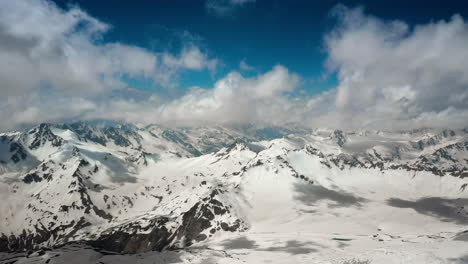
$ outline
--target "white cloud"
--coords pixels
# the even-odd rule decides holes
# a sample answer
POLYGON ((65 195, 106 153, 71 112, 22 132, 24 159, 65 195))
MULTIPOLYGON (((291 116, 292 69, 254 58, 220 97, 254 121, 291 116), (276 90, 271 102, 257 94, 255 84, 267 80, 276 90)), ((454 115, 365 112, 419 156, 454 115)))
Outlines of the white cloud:
POLYGON ((205 5, 205 9, 206 9, 208 13, 221 17, 228 17, 233 15, 233 12, 247 4, 256 2, 256 0, 206 0, 205 5))
MULTIPOLYGON (((46 1, 19 0, 1 2, 0 7, 0 77, 2 81, 0 88, 0 131, 31 124, 78 119, 110 119, 144 123, 165 123, 174 125, 250 123, 282 124, 295 121, 313 127, 402 129, 426 126, 467 126, 468 112, 468 24, 459 16, 453 16, 450 20, 429 23, 412 28, 402 21, 386 21, 364 14, 362 9, 350 9, 340 6, 334 11, 338 21, 337 27, 324 38, 328 54, 327 67, 338 74, 339 84, 337 88, 312 97, 293 93, 301 83, 301 78, 280 64, 267 72, 247 79, 238 72, 231 72, 208 89, 194 87, 178 98, 168 100, 149 92, 128 89, 122 77, 145 78, 164 85, 171 81, 182 70, 215 70, 220 62, 208 56, 193 44, 185 46, 179 54, 155 53, 139 47, 116 43, 106 43, 100 38, 110 27, 77 8, 65 11, 46 1)), ((248 65, 243 59, 238 67, 248 71, 248 65)))
POLYGON ((214 71, 219 63, 218 59, 209 59, 207 55, 201 52, 199 48, 195 46, 191 46, 183 49, 179 57, 175 57, 170 54, 164 54, 163 59, 164 64, 171 68, 177 69, 186 68, 184 69, 198 70, 209 69, 210 71, 214 71))
POLYGON ((172 74, 184 69, 193 70, 209 69, 214 70, 217 64, 217 60, 210 59, 195 46, 183 50, 179 59, 167 53, 155 53, 143 48, 117 43, 102 43, 102 36, 109 29, 108 25, 90 16, 85 12, 77 8, 73 8, 67 11, 61 9, 51 2, 42 0, 17 0, 15 1, 3 1, 0 5, 0 59, 3 63, 0 67, 0 78, 2 82, 1 92, 3 96, 10 95, 20 95, 28 91, 43 88, 58 90, 71 94, 94 94, 105 93, 111 90, 124 88, 126 84, 121 80, 123 76, 152 79, 155 83, 165 84, 172 78, 172 74), (169 61, 165 58, 174 58, 169 61))
POLYGON ((266 123, 280 123, 286 120, 293 121, 301 121, 297 117, 289 115, 300 108, 285 93, 292 91, 301 83, 298 75, 289 72, 285 67, 278 65, 265 74, 250 78, 246 78, 237 72, 232 72, 217 82, 212 89, 193 88, 180 98, 170 101, 164 100, 153 94, 135 90, 126 90, 124 96, 109 94, 100 100, 83 97, 62 97, 54 95, 42 95, 38 93, 32 93, 19 97, 9 97, 5 104, 0 104, 0 116, 2 120, 2 129, 11 129, 19 126, 33 124, 40 122, 50 122, 66 120, 108 119, 142 123, 142 124, 163 123, 174 125, 211 124, 226 124, 251 122, 266 123))
POLYGON ((300 84, 300 78, 295 74, 290 72, 284 67, 278 65, 265 74, 252 78, 244 78, 239 72, 232 72, 215 83, 214 88, 206 89, 195 87, 188 91, 184 96, 169 102, 159 102, 155 99, 151 102, 145 102, 143 105, 139 104, 139 111, 143 113, 138 121, 144 123, 195 124, 217 124, 254 122, 271 123, 281 122, 288 118, 289 110, 293 105, 284 93, 295 89, 300 84))
POLYGON ((14 1, 1 1, 0 6, 0 78, 2 82, 0 88, 0 117, 2 121, 2 129, 11 128, 17 125, 76 117, 100 104, 100 100, 127 88, 126 77, 148 79, 161 86, 167 86, 175 81, 179 72, 185 70, 215 70, 219 62, 210 58, 191 42, 177 57, 165 52, 156 53, 140 47, 116 43, 103 42, 102 37, 111 27, 76 7, 66 10, 61 9, 51 2, 44 0, 16 0, 14 1))
POLYGON ((109 26, 91 17, 84 12, 75 8, 66 12, 57 8, 54 4, 46 1, 18 0, 20 1, 2 1, 0 12, 0 59, 4 62, 0 68, 0 77, 4 82, 2 86, 2 95, 20 95, 28 91, 44 87, 60 90, 75 94, 82 93, 100 93, 123 85, 116 74, 124 73, 154 75, 156 64, 156 56, 142 49, 115 44, 103 45, 94 44, 109 27, 109 26), (134 57, 143 59, 142 63, 134 63, 134 57))
POLYGON ((241 60, 239 64, 239 68, 244 71, 252 71, 256 69, 252 66, 248 64, 247 63, 245 59, 241 60))
MULTIPOLYGON (((339 5, 335 10, 340 25, 326 37, 326 45, 328 53, 328 66, 333 70, 338 70, 339 80, 335 102, 337 114, 348 120, 346 125, 361 127, 366 126, 393 128, 424 125, 429 124, 422 121, 435 117, 431 126, 438 125, 438 117, 443 113, 468 112, 468 44, 468 25, 461 16, 455 15, 447 21, 439 21, 421 25, 412 28, 402 21, 386 21, 364 14, 362 9, 350 9, 339 5)), ((466 125, 466 121, 461 124, 457 118, 451 120, 450 115, 444 114, 447 119, 443 125, 466 125)))

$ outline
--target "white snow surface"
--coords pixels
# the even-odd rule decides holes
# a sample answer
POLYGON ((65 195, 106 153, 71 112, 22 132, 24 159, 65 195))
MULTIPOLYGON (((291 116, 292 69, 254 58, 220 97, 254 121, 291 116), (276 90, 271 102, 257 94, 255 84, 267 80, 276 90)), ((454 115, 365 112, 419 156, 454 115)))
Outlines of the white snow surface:
MULTIPOLYGON (((44 139, 39 148, 31 149, 36 130, 0 134, 0 234, 19 235, 25 230, 32 233, 37 232, 37 226, 48 228, 75 223, 82 217, 91 224, 80 229, 71 240, 91 239, 111 228, 135 221, 144 226, 152 217, 165 216, 175 220, 167 225, 170 230, 181 224, 181 215, 217 188, 224 190, 221 200, 232 208, 229 215, 217 216, 216 221, 228 221, 239 218, 246 222, 246 230, 206 233, 207 239, 182 250, 125 255, 114 254, 78 244, 69 244, 62 248, 30 253, 0 253, 0 263, 71 263, 328 263, 332 264, 365 263, 468 263, 468 201, 468 132, 464 130, 440 130, 430 129, 396 132, 374 131, 338 131, 323 129, 286 133, 281 138, 269 139, 253 136, 242 130, 222 127, 170 129, 155 125, 143 128, 130 127, 130 133, 122 133, 128 145, 112 139, 114 132, 103 133, 101 128, 90 126, 89 131, 105 139, 106 145, 86 138, 83 134, 67 127, 50 125, 50 132, 64 141, 58 146, 44 139), (112 220, 104 218, 95 209, 85 214, 80 189, 85 189, 93 205, 106 214, 112 216, 112 220), (18 162, 12 162, 11 142, 19 142, 28 156, 18 162), (27 183, 24 179, 33 172, 42 180, 27 183)), ((51 247, 64 242, 51 239, 38 246, 51 247)))

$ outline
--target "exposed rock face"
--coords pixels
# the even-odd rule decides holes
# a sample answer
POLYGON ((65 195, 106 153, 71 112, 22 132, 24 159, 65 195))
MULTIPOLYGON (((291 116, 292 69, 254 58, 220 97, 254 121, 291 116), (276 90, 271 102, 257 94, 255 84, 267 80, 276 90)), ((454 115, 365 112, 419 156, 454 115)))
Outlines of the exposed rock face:
POLYGON ((108 231, 95 240, 87 242, 92 246, 108 250, 126 254, 139 253, 150 251, 161 251, 169 245, 171 241, 171 233, 165 225, 171 220, 168 218, 162 217, 158 217, 149 221, 148 225, 144 227, 137 223, 131 223, 121 226, 108 231))
POLYGON ((112 143, 118 146, 123 147, 128 147, 133 145, 133 143, 140 144, 141 136, 136 133, 137 128, 133 126, 129 125, 123 125, 107 126, 101 125, 103 126, 90 125, 86 123, 82 122, 78 122, 69 124, 64 124, 60 127, 63 129, 67 129, 74 132, 79 135, 82 140, 94 142, 99 144, 105 146, 109 143, 112 143))
MULTIPOLYGON (((318 149, 311 145, 305 146, 305 150, 311 155, 317 156, 321 159, 321 163, 329 168, 336 166, 342 170, 347 167, 360 168, 369 168, 367 169, 377 168, 381 170, 395 170, 418 171, 427 171, 439 176, 447 174, 457 177, 468 177, 468 160, 458 157, 457 155, 463 156, 468 150, 468 141, 463 141, 447 145, 437 149, 432 153, 421 155, 412 160, 402 160, 396 147, 397 153, 390 157, 384 158, 374 149, 372 153, 352 153, 324 154, 318 149)), ((445 133, 451 135, 450 131, 445 133)))
POLYGON ((27 155, 25 149, 19 144, 15 142, 12 142, 10 145, 10 149, 11 155, 12 153, 11 160, 15 163, 17 163, 22 160, 26 159, 27 155))
POLYGON ((195 242, 202 241, 206 239, 212 234, 221 229, 225 231, 235 232, 244 228, 240 219, 230 219, 229 223, 222 220, 218 220, 221 216, 230 214, 229 207, 225 205, 215 198, 220 194, 221 190, 214 190, 209 197, 204 198, 201 202, 196 203, 192 208, 183 215, 182 219, 182 223, 175 233, 175 246, 180 247, 190 246, 195 242))
POLYGON ((28 133, 34 135, 34 137, 32 142, 29 146, 30 149, 37 149, 42 146, 47 142, 50 142, 53 147, 57 147, 61 146, 64 142, 64 140, 51 132, 49 124, 41 124, 40 126, 33 129, 28 133))
POLYGON ((341 147, 347 142, 347 139, 344 132, 340 130, 334 130, 331 136, 332 139, 335 139, 337 144, 341 147))
POLYGON ((0 234, 0 251, 5 252, 15 252, 33 250, 39 249, 48 241, 57 241, 57 245, 65 244, 69 241, 73 241, 73 238, 77 231, 89 225, 90 225, 83 217, 77 221, 73 221, 68 225, 63 225, 52 228, 47 228, 43 226, 35 226, 34 232, 29 232, 25 230, 19 235, 12 235, 8 236, 4 234, 0 234))
POLYGON ((164 249, 174 249, 189 246, 196 242, 203 241, 216 232, 221 230, 231 232, 243 230, 244 226, 242 220, 229 217, 230 209, 214 197, 222 191, 218 190, 214 190, 211 195, 196 204, 178 218, 156 217, 148 221, 139 222, 137 221, 113 228, 104 232, 101 236, 95 240, 87 242, 92 246, 108 250, 126 254, 140 253, 150 251, 160 251, 164 249), (226 216, 222 219, 230 219, 227 221, 221 221, 216 219, 222 216, 226 216))
POLYGON ((15 141, 14 138, 3 135, 4 136, 0 136, 0 153, 4 152, 4 154, 0 156, 0 164, 5 164, 10 161, 11 161, 15 164, 19 163, 21 161, 26 159, 27 157, 27 152, 24 148, 20 143, 15 141))

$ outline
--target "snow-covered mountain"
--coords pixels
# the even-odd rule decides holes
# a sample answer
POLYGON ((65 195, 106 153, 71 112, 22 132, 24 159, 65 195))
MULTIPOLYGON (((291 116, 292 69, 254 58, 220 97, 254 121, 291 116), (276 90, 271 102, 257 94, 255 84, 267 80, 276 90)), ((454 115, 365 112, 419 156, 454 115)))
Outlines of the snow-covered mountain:
MULTIPOLYGON (((297 126, 273 127, 240 126, 236 127, 198 127, 170 128, 158 125, 142 127, 108 122, 80 122, 65 124, 42 124, 27 130, 0 134, 0 217, 0 252, 17 252, 62 246, 77 243, 97 249, 125 253, 138 253, 185 248, 225 249, 238 250, 247 257, 241 261, 257 262, 257 258, 248 259, 252 251, 260 255, 276 251, 295 256, 315 252, 307 249, 319 248, 324 252, 315 262, 342 254, 340 247, 348 246, 346 242, 335 240, 333 245, 318 245, 309 238, 343 236, 365 240, 366 247, 372 248, 372 243, 408 243, 420 245, 435 243, 467 243, 462 239, 456 240, 468 227, 468 130, 425 129, 395 132, 375 131, 349 131, 301 128, 297 126), (302 233, 307 239, 297 238, 302 233)), ((229 263, 239 260, 227 254, 220 257, 229 263)), ((426 253, 427 246, 418 247, 426 253)))

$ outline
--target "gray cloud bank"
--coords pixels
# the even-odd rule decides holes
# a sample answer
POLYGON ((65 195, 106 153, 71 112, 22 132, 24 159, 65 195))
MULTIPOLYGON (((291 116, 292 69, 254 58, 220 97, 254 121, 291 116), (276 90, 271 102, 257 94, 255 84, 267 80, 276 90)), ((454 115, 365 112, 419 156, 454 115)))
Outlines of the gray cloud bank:
POLYGON ((124 81, 126 77, 148 79, 164 87, 177 81, 177 74, 182 71, 215 70, 220 61, 207 55, 198 46, 187 44, 178 54, 158 53, 139 47, 118 43, 103 43, 102 38, 109 26, 79 9, 62 10, 47 1, 17 0, 0 3, 0 101, 0 130, 7 130, 30 124, 79 119, 112 119, 144 124, 161 123, 180 125, 248 123, 279 124, 297 122, 314 127, 397 129, 437 126, 465 127, 468 123, 468 25, 462 17, 455 15, 447 21, 439 21, 412 27, 401 21, 384 21, 366 14, 360 8, 352 9, 339 5, 331 12, 337 21, 336 27, 324 37, 325 49, 328 55, 326 65, 329 72, 338 72, 339 83, 336 88, 314 96, 296 96, 294 92, 301 83, 301 77, 278 64, 269 71, 247 79, 237 72, 232 72, 217 81, 212 88, 193 87, 178 98, 168 100, 156 94, 131 89, 124 81))

